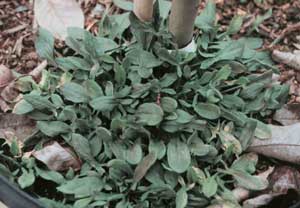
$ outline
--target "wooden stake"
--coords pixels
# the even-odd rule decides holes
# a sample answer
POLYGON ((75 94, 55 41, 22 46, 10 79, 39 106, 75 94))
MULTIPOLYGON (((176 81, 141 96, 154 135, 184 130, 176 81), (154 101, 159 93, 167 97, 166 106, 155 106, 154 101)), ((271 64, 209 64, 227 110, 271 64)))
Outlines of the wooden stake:
POLYGON ((194 25, 194 24, 197 14, 199 4, 199 0, 173 0, 172 5, 170 19, 169 27, 170 31, 174 36, 174 42, 176 42, 177 43, 179 48, 181 48, 189 44, 193 37, 194 25))
POLYGON ((134 13, 141 21, 146 22, 150 22, 152 20, 153 16, 153 0, 134 0, 134 13))

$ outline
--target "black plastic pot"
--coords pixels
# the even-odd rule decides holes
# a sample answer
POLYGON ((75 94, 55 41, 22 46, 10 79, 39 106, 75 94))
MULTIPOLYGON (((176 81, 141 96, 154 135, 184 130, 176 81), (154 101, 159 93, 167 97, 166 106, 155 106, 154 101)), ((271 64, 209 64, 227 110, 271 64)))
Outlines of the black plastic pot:
POLYGON ((0 201, 5 204, 8 208, 43 208, 43 206, 35 199, 31 197, 27 194, 8 181, 4 177, 0 176, 0 201))

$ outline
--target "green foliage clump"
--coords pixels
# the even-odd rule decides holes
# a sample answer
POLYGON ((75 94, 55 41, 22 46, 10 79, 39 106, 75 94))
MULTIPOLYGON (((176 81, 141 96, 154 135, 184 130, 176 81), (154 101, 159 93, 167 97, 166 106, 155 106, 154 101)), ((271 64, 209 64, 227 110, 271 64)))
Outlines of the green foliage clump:
POLYGON ((267 52, 255 50, 262 46, 262 39, 246 37, 234 41, 229 36, 238 31, 242 21, 239 17, 234 19, 226 32, 218 33, 218 27, 215 22, 215 6, 210 2, 205 11, 197 18, 196 25, 200 29, 196 39, 198 48, 194 54, 177 50, 167 29, 166 9, 170 8, 167 1, 158 1, 160 5, 156 4, 156 16, 152 24, 140 23, 133 14, 129 13, 104 17, 100 25, 99 35, 95 36, 85 30, 70 28, 65 42, 68 47, 62 50, 54 51, 54 39, 46 30, 40 30, 36 46, 41 57, 47 59, 52 66, 44 72, 40 84, 31 83, 31 87, 14 111, 35 119, 40 133, 29 141, 37 149, 50 140, 60 141, 71 147, 84 163, 78 173, 70 169, 67 173, 60 173, 48 170, 32 160, 25 162, 18 175, 21 187, 38 186, 33 182, 39 178, 55 182, 56 186, 42 187, 53 195, 38 194, 48 207, 114 207, 118 208, 177 207, 205 207, 212 203, 225 202, 240 207, 230 192, 234 183, 252 190, 260 190, 265 188, 266 182, 252 175, 255 171, 256 160, 247 154, 241 155, 247 148, 254 136, 262 139, 270 137, 268 126, 259 121, 283 104, 286 98, 288 87, 272 83, 272 75, 275 70, 267 52))

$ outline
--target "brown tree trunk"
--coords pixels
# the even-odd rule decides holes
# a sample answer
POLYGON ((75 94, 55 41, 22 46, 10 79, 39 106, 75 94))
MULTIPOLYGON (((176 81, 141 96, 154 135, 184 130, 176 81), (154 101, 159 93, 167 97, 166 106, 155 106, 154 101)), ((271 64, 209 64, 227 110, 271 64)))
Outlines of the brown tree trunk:
POLYGON ((173 0, 172 5, 170 19, 169 27, 170 31, 174 36, 174 42, 176 42, 177 43, 179 48, 181 48, 189 44, 193 37, 194 24, 197 14, 199 4, 199 0, 173 0))
POLYGON ((153 0, 134 0, 134 13, 141 21, 146 22, 150 22, 152 20, 153 14, 153 0))

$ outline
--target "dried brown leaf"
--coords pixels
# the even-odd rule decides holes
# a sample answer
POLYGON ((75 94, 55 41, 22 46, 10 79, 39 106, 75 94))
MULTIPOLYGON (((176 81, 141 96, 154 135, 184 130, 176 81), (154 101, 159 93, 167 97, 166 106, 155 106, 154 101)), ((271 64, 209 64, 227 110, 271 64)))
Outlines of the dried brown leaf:
POLYGON ((297 70, 300 70, 300 54, 298 53, 283 52, 276 50, 274 50, 272 54, 273 59, 278 62, 281 63, 285 64, 297 70))
POLYGON ((284 127, 279 126, 269 125, 271 129, 272 135, 271 139, 259 140, 261 139, 254 138, 252 143, 247 150, 253 152, 264 155, 268 157, 272 157, 281 160, 293 163, 300 164, 300 123, 299 123, 288 126, 282 126, 284 127))
POLYGON ((154 152, 151 152, 145 157, 143 159, 138 165, 135 170, 134 174, 134 178, 133 176, 135 182, 139 182, 145 175, 150 168, 155 162, 156 160, 156 156, 154 152))
POLYGON ((286 105, 281 109, 275 112, 273 119, 279 122, 283 125, 285 126, 294 124, 300 122, 300 104, 299 103, 295 104, 288 104, 286 105))
POLYGON ((246 200, 243 204, 243 207, 246 208, 256 208, 261 206, 266 205, 271 202, 271 200, 275 197, 279 195, 277 194, 263 194, 261 195, 260 195, 254 198, 246 200))
POLYGON ((269 204, 273 199, 281 195, 284 195, 288 193, 288 190, 294 190, 299 193, 300 185, 300 175, 299 171, 294 168, 287 166, 279 166, 281 167, 276 167, 272 173, 268 178, 269 182, 269 187, 267 191, 256 197, 251 199, 246 200, 243 204, 243 207, 249 207, 254 208, 269 204))
POLYGON ((1 109, 4 113, 12 109, 11 108, 6 102, 5 102, 3 98, 0 97, 0 111, 1 109))
POLYGON ((79 170, 81 166, 81 164, 80 160, 76 157, 75 158, 75 154, 71 154, 71 152, 56 142, 52 144, 47 146, 40 150, 36 151, 35 150, 32 154, 34 157, 42 162, 47 165, 47 166, 50 170, 59 171, 64 171, 70 169, 68 168, 72 168, 75 170, 79 170))
POLYGON ((25 140, 35 132, 35 122, 27 117, 14 114, 0 114, 0 138, 2 138, 6 139, 9 144, 11 142, 13 138, 17 138, 18 142, 22 144, 25 140))
POLYGON ((42 72, 46 67, 48 63, 47 64, 47 60, 45 60, 41 63, 28 74, 31 76, 36 80, 38 80, 40 77, 42 72))
POLYGON ((292 167, 288 166, 281 166, 276 168, 275 168, 274 172, 270 175, 269 179, 271 191, 274 192, 281 194, 287 194, 288 190, 294 190, 298 192, 300 191, 300 174, 298 170, 292 167))
POLYGON ((16 87, 16 83, 17 82, 13 81, 11 82, 5 87, 3 89, 1 93, 2 94, 0 94, 3 99, 4 100, 8 102, 12 102, 16 101, 16 99, 19 95, 20 93, 18 89, 16 87))
POLYGON ((67 27, 75 27, 84 28, 84 15, 78 3, 74 0, 36 0, 34 6, 35 17, 39 25, 44 28, 48 30, 57 38, 64 40, 67 35, 67 27))

